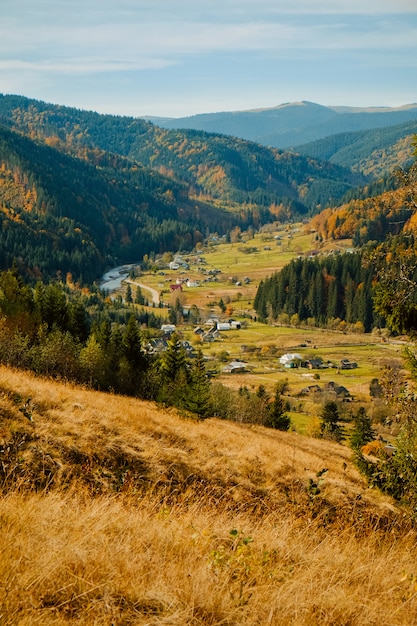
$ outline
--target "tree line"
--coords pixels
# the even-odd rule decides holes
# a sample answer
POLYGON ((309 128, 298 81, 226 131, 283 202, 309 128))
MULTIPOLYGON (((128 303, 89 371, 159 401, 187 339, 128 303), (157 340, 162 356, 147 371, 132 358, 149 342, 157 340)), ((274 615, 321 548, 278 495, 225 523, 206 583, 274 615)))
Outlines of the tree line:
POLYGON ((304 322, 318 326, 341 321, 353 325, 360 323, 363 330, 368 333, 374 326, 383 324, 382 318, 373 309, 373 270, 371 265, 365 267, 362 262, 362 252, 357 252, 310 259, 299 258, 292 261, 280 271, 260 282, 253 304, 260 320, 274 322, 282 320, 293 323, 304 322))

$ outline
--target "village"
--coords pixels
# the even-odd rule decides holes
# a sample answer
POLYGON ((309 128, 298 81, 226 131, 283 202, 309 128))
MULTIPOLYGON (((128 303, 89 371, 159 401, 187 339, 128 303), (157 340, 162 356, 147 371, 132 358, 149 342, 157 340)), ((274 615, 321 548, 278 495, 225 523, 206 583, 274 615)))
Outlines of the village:
MULTIPOLYGON (((370 394, 371 383, 379 377, 383 366, 401 367, 401 346, 385 337, 384 332, 368 334, 344 327, 322 328, 285 319, 266 324, 258 321, 253 302, 260 281, 302 251, 306 255, 311 253, 312 234, 294 225, 287 231, 257 233, 249 240, 234 244, 213 240, 189 254, 166 254, 148 261, 147 268, 132 265, 125 269, 118 297, 125 297, 126 286, 140 288, 144 297, 151 295, 147 305, 148 309, 157 309, 165 320, 157 330, 148 329, 145 348, 149 355, 160 355, 166 350, 172 333, 177 333, 188 358, 193 359, 200 348, 206 363, 207 376, 232 389, 248 388, 254 392, 262 386, 271 394, 277 385, 284 386, 293 423, 309 423, 312 410, 315 414, 323 402, 333 398, 342 404, 364 404, 381 413, 383 419, 383 409, 370 394)), ((340 249, 350 250, 351 241, 339 245, 340 249)))

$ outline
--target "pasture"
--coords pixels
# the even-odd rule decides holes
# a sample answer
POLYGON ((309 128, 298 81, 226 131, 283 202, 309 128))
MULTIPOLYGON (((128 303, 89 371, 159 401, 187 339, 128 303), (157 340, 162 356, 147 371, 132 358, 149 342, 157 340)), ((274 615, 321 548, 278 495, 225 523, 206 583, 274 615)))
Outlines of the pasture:
POLYGON ((325 394, 302 396, 302 389, 318 384, 324 392, 332 383, 346 388, 350 394, 351 412, 363 404, 373 411, 369 389, 372 378, 380 379, 387 367, 402 368, 404 342, 394 340, 377 333, 365 334, 303 326, 294 327, 258 323, 252 303, 260 281, 281 268, 296 256, 348 250, 352 241, 317 243, 315 236, 303 224, 295 224, 249 237, 244 233, 241 240, 227 243, 221 240, 211 241, 194 254, 181 256, 188 267, 175 270, 169 269, 168 264, 158 262, 152 270, 141 275, 140 282, 158 290, 164 303, 173 305, 179 297, 184 308, 197 305, 202 319, 201 327, 206 328, 205 320, 231 318, 241 322, 241 329, 221 332, 213 342, 201 342, 194 332, 195 325, 176 324, 182 336, 196 348, 201 348, 208 361, 208 368, 217 372, 217 380, 230 387, 237 389, 244 386, 253 392, 262 384, 271 395, 277 384, 288 380, 288 393, 295 427, 301 432, 308 432, 312 414, 318 414, 325 394), (300 354, 303 360, 321 358, 326 367, 319 369, 296 368, 288 369, 279 363, 279 357, 288 352, 300 354), (238 359, 247 363, 247 372, 238 374, 226 374, 221 371, 227 363, 238 359), (341 369, 339 364, 343 358, 357 363, 357 368, 349 370, 341 369), (182 290, 171 293, 170 285, 182 282, 182 290), (187 287, 187 279, 199 285, 187 287), (222 312, 219 303, 224 305, 226 310, 222 312))

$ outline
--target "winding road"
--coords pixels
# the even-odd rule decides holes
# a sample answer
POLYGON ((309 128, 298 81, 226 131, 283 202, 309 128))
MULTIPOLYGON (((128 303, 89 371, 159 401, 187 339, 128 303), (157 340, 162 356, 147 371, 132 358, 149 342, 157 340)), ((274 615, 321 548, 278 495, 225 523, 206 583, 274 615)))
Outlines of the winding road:
POLYGON ((146 290, 150 292, 152 296, 152 302, 157 306, 159 306, 160 300, 158 291, 155 289, 129 278, 126 278, 124 282, 137 286, 144 290, 146 290))

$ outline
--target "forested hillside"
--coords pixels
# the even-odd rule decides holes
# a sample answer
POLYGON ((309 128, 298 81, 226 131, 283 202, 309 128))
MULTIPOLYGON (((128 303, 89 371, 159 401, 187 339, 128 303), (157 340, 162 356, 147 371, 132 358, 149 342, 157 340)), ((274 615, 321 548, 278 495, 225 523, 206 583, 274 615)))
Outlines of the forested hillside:
POLYGON ((138 160, 187 182, 195 195, 234 207, 243 205, 269 209, 276 215, 284 214, 286 218, 298 217, 317 210, 317 204, 324 206, 336 206, 350 189, 365 183, 366 179, 360 175, 354 175, 349 170, 290 153, 271 149, 243 140, 221 135, 215 135, 194 131, 171 131, 155 128, 153 133, 141 136, 135 154, 138 160))
MULTIPOLYGON (((309 227, 316 232, 318 237, 323 240, 330 238, 336 240, 347 238, 352 238, 354 246, 362 246, 371 240, 381 242, 389 235, 397 235, 404 231, 416 231, 416 208, 417 168, 414 164, 405 170, 398 170, 395 175, 383 179, 369 188, 369 198, 366 194, 352 199, 335 209, 326 209, 312 218, 309 227), (391 191, 379 192, 385 186, 394 187, 391 191)), ((416 137, 411 142, 415 153, 416 143, 416 137)))
POLYGON ((104 267, 122 262, 141 260, 144 254, 182 248, 191 249, 203 236, 201 230, 225 232, 237 223, 242 223, 239 217, 203 203, 189 200, 186 186, 166 178, 130 160, 97 150, 92 151, 84 148, 82 158, 76 158, 0 126, 0 207, 2 222, 0 237, 0 262, 2 267, 9 267, 15 258, 32 276, 46 278, 71 272, 75 278, 85 282, 91 282, 99 277, 104 267))
POLYGON ((324 207, 338 205, 345 196, 367 181, 363 176, 323 161, 280 151, 230 137, 193 131, 172 131, 159 128, 139 119, 106 115, 53 105, 17 96, 0 96, 0 159, 1 177, 0 196, 3 224, 1 235, 1 265, 9 268, 14 258, 34 276, 46 278, 69 272, 84 282, 94 281, 105 266, 141 259, 146 254, 179 249, 190 249, 209 232, 227 233, 233 227, 258 227, 275 220, 299 219, 324 207))
POLYGON ((342 133, 329 136, 323 139, 296 147, 297 152, 314 158, 326 160, 369 176, 377 178, 389 172, 398 167, 405 167, 411 163, 413 151, 412 140, 417 131, 417 119, 398 125, 376 129, 342 133))
POLYGON ((362 262, 362 253, 330 256, 323 259, 295 260, 278 272, 260 283, 254 305, 261 319, 273 321, 278 319, 291 321, 294 315, 299 320, 314 325, 338 324, 342 320, 347 324, 354 325, 358 323, 365 332, 369 332, 375 324, 382 323, 373 312, 372 285, 374 274, 371 267, 364 268, 362 262))
POLYGON ((234 208, 237 202, 260 208, 283 207, 291 216, 294 212, 299 215, 314 209, 318 198, 321 205, 336 205, 346 191, 365 182, 364 177, 333 165, 318 163, 311 159, 263 147, 253 143, 228 137, 192 131, 185 132, 165 130, 138 119, 98 114, 44 103, 16 96, 0 96, 0 121, 15 130, 53 145, 60 150, 69 150, 77 157, 83 148, 96 148, 126 156, 188 185, 191 195, 201 197, 216 203, 234 208))
MULTIPOLYGON (((367 200, 354 200, 337 210, 327 209, 312 219, 307 227, 315 236, 319 245, 322 240, 352 238, 357 250, 350 254, 334 254, 295 259, 280 271, 260 283, 254 303, 255 308, 261 319, 273 322, 284 317, 287 322, 292 318, 315 325, 339 325, 340 320, 344 324, 359 325, 367 332, 386 323, 394 330, 401 332, 415 332, 417 328, 415 310, 417 298, 416 253, 417 163, 398 176, 398 189, 367 200), (391 266, 395 269, 391 280, 389 298, 375 299, 374 289, 391 270, 391 266), (402 290, 402 312, 394 316, 392 310, 400 280, 406 280, 402 290)), ((417 141, 416 137, 413 142, 415 149, 417 141)))

